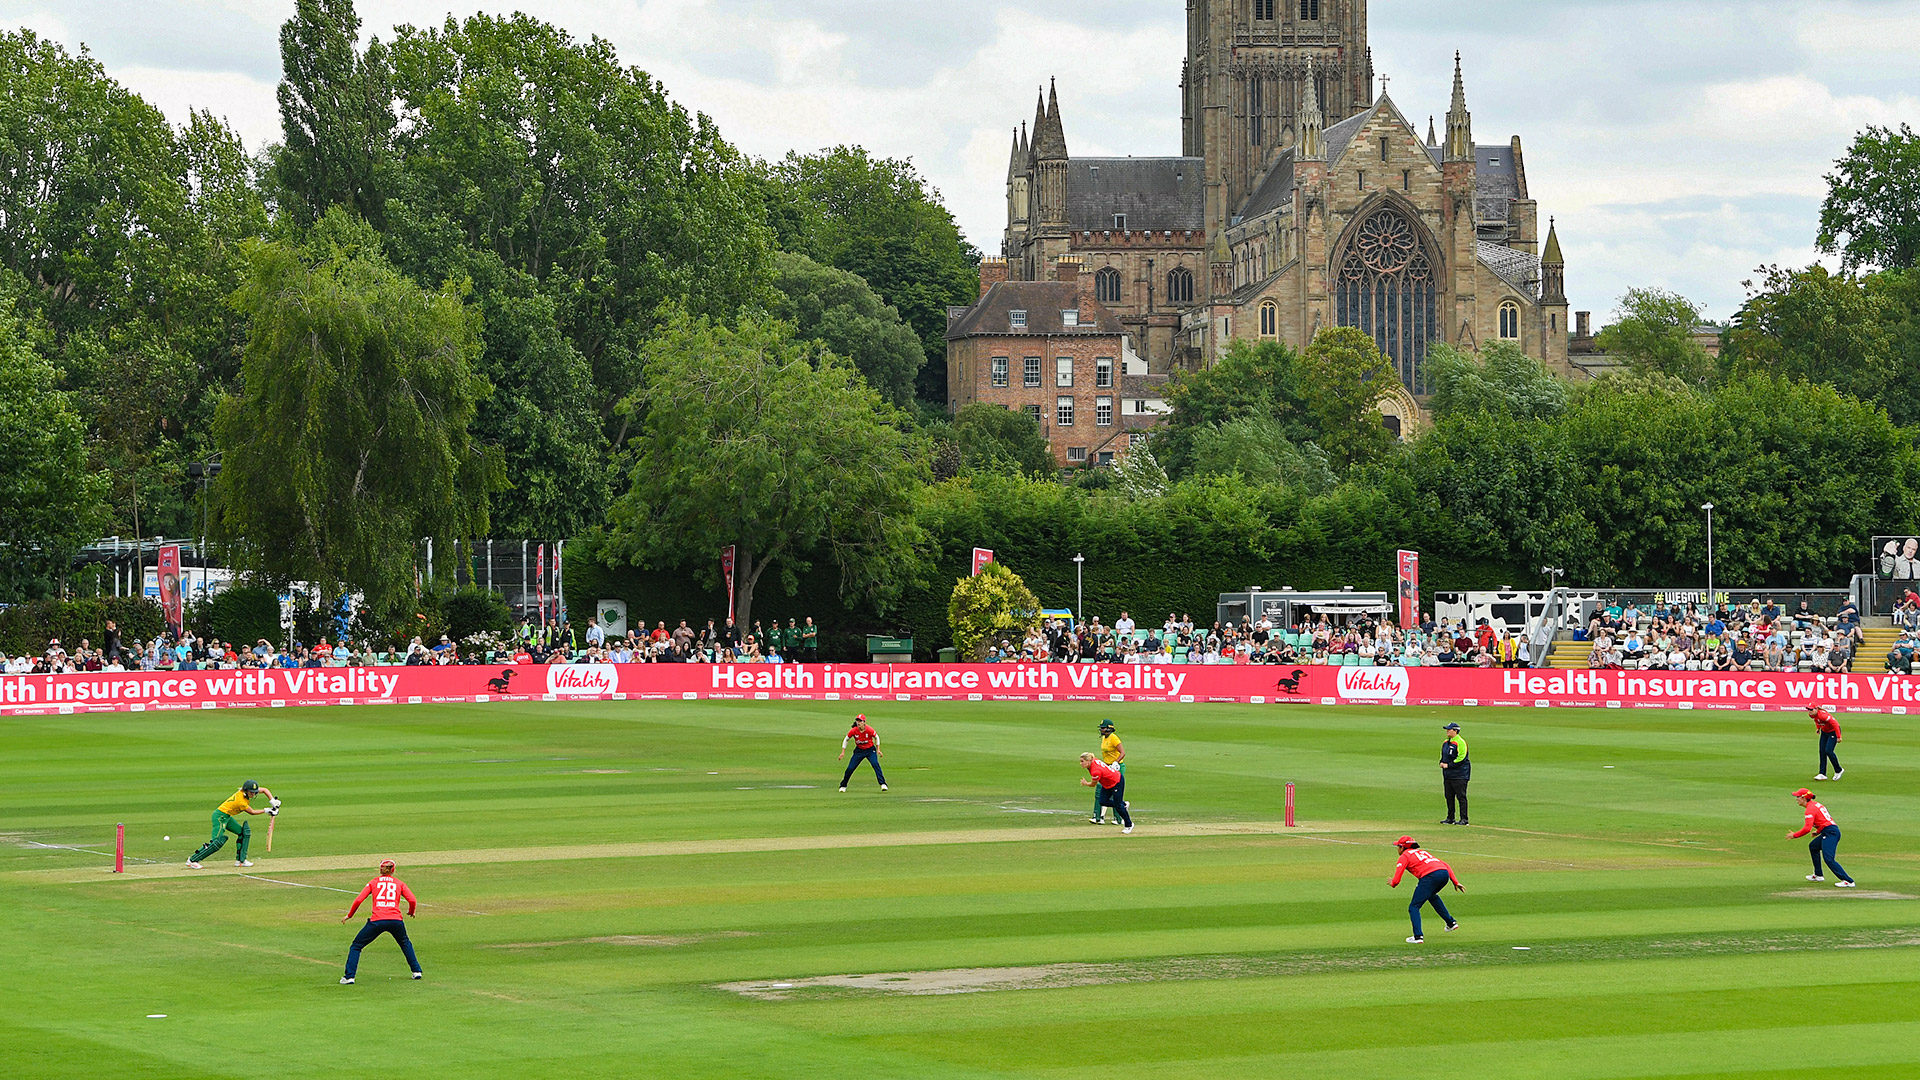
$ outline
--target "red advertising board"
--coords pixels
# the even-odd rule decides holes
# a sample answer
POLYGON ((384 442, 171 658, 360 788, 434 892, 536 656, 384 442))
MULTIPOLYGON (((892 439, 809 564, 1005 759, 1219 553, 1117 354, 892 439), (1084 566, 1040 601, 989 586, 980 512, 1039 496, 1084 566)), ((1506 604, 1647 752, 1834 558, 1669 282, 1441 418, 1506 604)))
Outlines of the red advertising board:
POLYGON ((1417 552, 1408 550, 1399 550, 1397 554, 1398 568, 1398 601, 1399 625, 1403 627, 1416 626, 1419 621, 1419 556, 1417 552))
POLYGON ((985 548, 975 547, 972 553, 972 576, 978 576, 986 565, 994 561, 994 550, 985 548))
POLYGON ((183 604, 180 565, 180 549, 178 545, 168 545, 157 548, 156 576, 161 606, 166 624, 170 631, 176 634, 180 633, 183 623, 183 604))
POLYGON ((1920 676, 1287 666, 1121 664, 710 664, 582 665, 465 666, 102 673, 0 676, 0 712, 54 712, 312 705, 596 699, 907 700, 1204 702, 1736 709, 1797 709, 1816 701, 1849 711, 1920 712, 1920 676))

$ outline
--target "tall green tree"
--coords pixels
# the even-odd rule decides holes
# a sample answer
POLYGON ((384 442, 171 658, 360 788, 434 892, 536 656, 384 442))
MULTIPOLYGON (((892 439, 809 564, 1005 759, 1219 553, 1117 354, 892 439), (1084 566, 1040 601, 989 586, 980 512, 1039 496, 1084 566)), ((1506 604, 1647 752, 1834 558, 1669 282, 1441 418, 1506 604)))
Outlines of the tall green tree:
POLYGON ((1187 475, 1194 434, 1204 429, 1245 419, 1272 420, 1290 443, 1305 443, 1317 434, 1307 417, 1296 353, 1279 342, 1234 340, 1214 364, 1195 372, 1175 371, 1166 392, 1171 411, 1154 439, 1156 455, 1173 475, 1187 475))
MULTIPOLYGON (((612 45, 598 38, 578 42, 558 27, 519 14, 449 19, 437 27, 400 27, 389 50, 400 125, 394 140, 398 173, 387 225, 389 251, 406 272, 427 283, 470 276, 481 289, 547 297, 559 332, 592 372, 595 407, 616 443, 624 432, 613 408, 639 385, 640 350, 669 306, 723 320, 773 299, 768 286, 771 235, 749 166, 706 117, 687 113, 645 72, 621 65, 612 45)), ((517 357, 496 356, 496 371, 521 367, 517 357)), ((517 484, 526 465, 514 463, 517 484)))
POLYGON ((736 330, 681 313, 656 333, 644 351, 644 385, 623 404, 637 419, 628 485, 608 517, 608 557, 664 567, 690 567, 710 577, 725 546, 735 545, 736 618, 750 624, 753 599, 765 573, 775 567, 789 595, 817 558, 831 559, 840 571, 843 597, 850 605, 863 599, 883 607, 922 573, 925 535, 914 518, 915 497, 928 477, 926 449, 904 415, 886 404, 847 361, 795 345, 784 323, 748 318, 736 330))
POLYGON ((1821 211, 1818 245, 1822 252, 1841 255, 1843 271, 1862 268, 1911 269, 1920 266, 1920 137, 1905 123, 1897 129, 1869 126, 1857 135, 1847 154, 1836 162, 1836 171, 1827 177, 1829 190, 1821 211))
POLYGON ((105 519, 106 476, 89 468, 81 419, 68 394, 58 389, 55 367, 35 348, 35 339, 46 340, 44 328, 36 333, 16 314, 17 300, 26 285, 8 271, 0 282, 0 597, 16 602, 64 575, 73 552, 99 534, 95 531, 105 519))
POLYGON ((1203 426, 1194 431, 1188 456, 1188 474, 1195 477, 1237 476, 1252 484, 1277 484, 1317 494, 1331 489, 1337 481, 1322 450, 1313 444, 1294 445, 1276 419, 1260 416, 1248 416, 1203 426))
POLYGON ((249 273, 233 301, 251 320, 240 391, 220 402, 213 431, 225 465, 214 490, 221 524, 245 562, 282 581, 304 579, 329 594, 347 588, 363 591, 376 619, 387 620, 413 599, 419 537, 470 538, 487 534, 489 494, 502 483, 497 459, 471 441, 470 428, 487 386, 471 367, 480 350, 477 321, 453 288, 427 293, 387 264, 372 228, 340 206, 324 215, 303 247, 259 241, 248 250, 249 273))
POLYGON ((771 309, 776 316, 794 324, 799 339, 817 341, 829 351, 852 360, 871 385, 895 406, 910 408, 913 404, 915 379, 924 364, 924 351, 920 339, 862 278, 850 272, 824 266, 803 255, 776 251, 773 258, 774 286, 778 296, 771 309))
POLYGON ((1920 420, 1920 373, 1899 362, 1893 327, 1898 317, 1892 299, 1863 279, 1847 273, 1835 274, 1817 264, 1802 270, 1765 267, 1763 285, 1753 290, 1731 324, 1719 364, 1730 376, 1767 375, 1823 383, 1855 397, 1880 403, 1901 424, 1920 420))
POLYGON ((1315 430, 1315 442, 1338 467, 1346 468, 1377 459, 1394 443, 1376 408, 1397 382, 1391 363, 1383 356, 1370 335, 1349 326, 1323 329, 1298 359, 1299 391, 1306 416, 1315 430))
POLYGON ((387 50, 376 36, 363 53, 356 45, 361 22, 352 0, 296 0, 294 15, 281 28, 280 43, 283 77, 277 91, 284 141, 273 157, 272 174, 283 196, 281 208, 295 224, 310 225, 334 205, 345 206, 376 225, 383 224, 391 176, 392 138, 396 124, 387 50))
POLYGON ((1016 474, 1042 478, 1055 476, 1060 470, 1053 451, 1030 414, 983 402, 977 402, 959 409, 946 430, 959 449, 962 467, 973 471, 1016 474))
POLYGON ((782 161, 764 166, 761 173, 767 215, 782 248, 861 276, 916 331, 922 342, 925 360, 916 382, 919 397, 930 403, 945 404, 945 338, 948 306, 970 304, 977 298, 979 251, 966 241, 938 193, 908 160, 877 158, 858 146, 841 146, 809 155, 791 153, 782 161))
POLYGON ((1616 321, 1601 330, 1596 343, 1602 351, 1620 357, 1637 370, 1671 376, 1693 386, 1705 385, 1712 378, 1713 360, 1692 335, 1703 319, 1700 307, 1681 295, 1657 288, 1634 288, 1622 296, 1616 312, 1616 321))

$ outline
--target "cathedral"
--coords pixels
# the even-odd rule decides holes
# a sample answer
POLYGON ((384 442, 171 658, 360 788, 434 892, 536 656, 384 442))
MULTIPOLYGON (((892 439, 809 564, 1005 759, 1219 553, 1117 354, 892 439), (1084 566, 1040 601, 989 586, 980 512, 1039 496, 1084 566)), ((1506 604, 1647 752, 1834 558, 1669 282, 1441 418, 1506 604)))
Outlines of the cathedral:
POLYGON ((1278 340, 1300 350, 1325 326, 1354 326, 1371 335, 1399 373, 1399 385, 1382 407, 1389 426, 1408 433, 1422 422, 1427 347, 1437 341, 1472 350, 1496 338, 1514 342, 1558 372, 1568 373, 1568 309, 1560 247, 1551 222, 1542 241, 1537 203, 1529 195, 1520 137, 1489 144, 1475 142, 1459 56, 1443 128, 1430 115, 1424 137, 1375 79, 1367 41, 1366 0, 1188 0, 1187 52, 1180 88, 1184 153, 1177 157, 1072 157, 1056 91, 1043 91, 1030 127, 1016 128, 1006 184, 1007 218, 1001 258, 983 264, 983 297, 992 282, 1060 281, 1060 262, 1124 328, 1129 361, 1151 376, 1205 365, 1233 340, 1278 340))

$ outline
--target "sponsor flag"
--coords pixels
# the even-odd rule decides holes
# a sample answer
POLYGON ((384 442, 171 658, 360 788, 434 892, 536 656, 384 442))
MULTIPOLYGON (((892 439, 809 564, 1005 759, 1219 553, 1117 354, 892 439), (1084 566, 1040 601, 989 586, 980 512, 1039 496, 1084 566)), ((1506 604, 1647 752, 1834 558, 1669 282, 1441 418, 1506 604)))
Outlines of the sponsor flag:
POLYGON ((972 558, 972 576, 978 576, 987 564, 994 561, 994 553, 992 549, 974 547, 972 558))
POLYGON ((1417 552, 1408 550, 1398 550, 1398 589, 1400 626, 1404 628, 1417 625, 1419 618, 1419 556, 1417 552))
POLYGON ((176 635, 181 633, 183 625, 183 604, 180 577, 180 549, 177 544, 159 547, 157 554, 156 574, 163 613, 169 631, 176 635))
POLYGON ((727 591, 728 601, 727 614, 728 618, 733 618, 735 613, 735 577, 736 545, 729 545, 722 550, 721 557, 721 563, 727 591))
POLYGON ((545 587, 546 559, 544 543, 537 546, 535 570, 535 586, 537 602, 539 606, 541 625, 545 626, 547 622, 545 587))

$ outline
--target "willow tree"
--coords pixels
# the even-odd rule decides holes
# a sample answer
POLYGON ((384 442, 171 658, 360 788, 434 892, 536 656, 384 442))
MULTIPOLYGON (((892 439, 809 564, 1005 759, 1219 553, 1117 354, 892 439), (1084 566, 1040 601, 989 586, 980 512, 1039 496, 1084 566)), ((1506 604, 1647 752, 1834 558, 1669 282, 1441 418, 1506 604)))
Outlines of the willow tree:
POLYGON ((377 619, 389 616, 413 597, 417 538, 483 536, 500 471, 496 454, 475 444, 468 431, 478 404, 490 390, 471 366, 480 349, 477 326, 454 287, 428 293, 398 273, 382 258, 374 231, 349 212, 337 207, 324 217, 303 246, 257 242, 248 252, 248 273, 233 302, 250 320, 239 392, 220 402, 213 432, 224 461, 214 495, 225 534, 240 541, 243 560, 279 580, 304 580, 331 594, 343 588, 362 590, 377 619))

